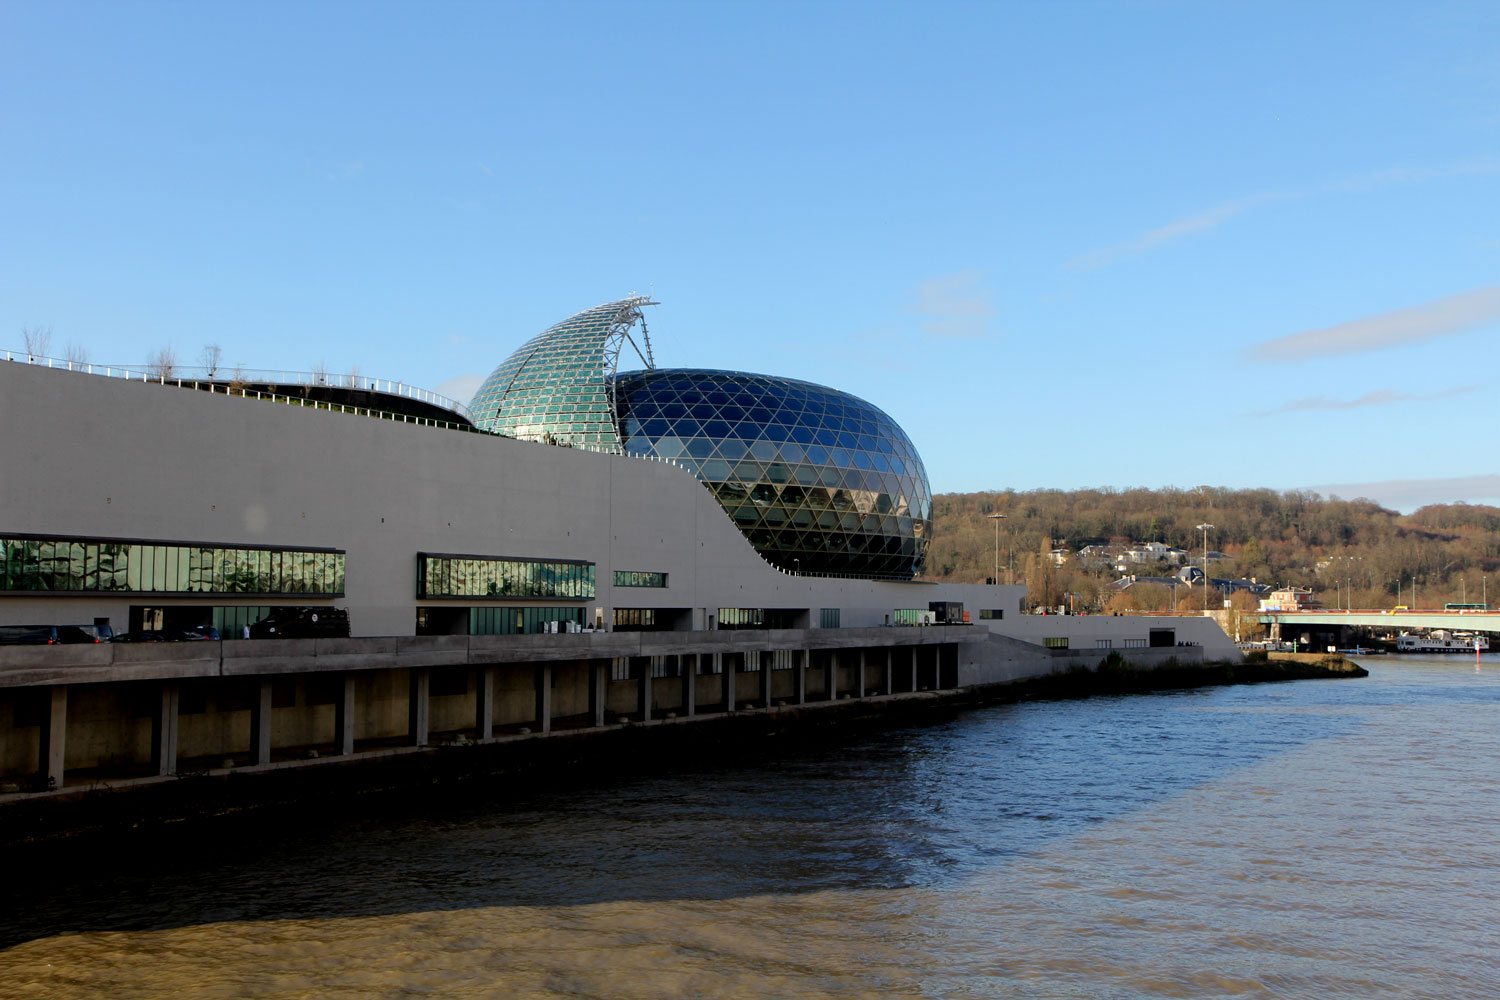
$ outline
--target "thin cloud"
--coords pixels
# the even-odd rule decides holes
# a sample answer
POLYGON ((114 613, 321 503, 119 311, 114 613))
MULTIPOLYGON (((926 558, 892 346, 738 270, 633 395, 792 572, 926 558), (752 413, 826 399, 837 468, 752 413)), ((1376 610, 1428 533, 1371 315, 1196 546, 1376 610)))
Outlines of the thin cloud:
POLYGON ((1349 176, 1324 185, 1321 190, 1329 192, 1360 193, 1396 185, 1430 180, 1494 174, 1500 171, 1500 160, 1492 158, 1439 166, 1415 167, 1395 167, 1349 176))
POLYGON ((1417 306, 1375 315, 1325 328, 1305 331, 1255 344, 1246 352, 1249 359, 1266 362, 1297 361, 1309 358, 1337 356, 1376 350, 1462 332, 1484 326, 1500 318, 1500 286, 1490 286, 1439 299, 1417 306))
POLYGON ((1422 506, 1444 503, 1481 503, 1492 504, 1500 502, 1500 474, 1483 474, 1464 477, 1389 480, 1358 483, 1327 484, 1311 486, 1304 489, 1327 496, 1370 499, 1384 506, 1408 513, 1422 506))
POLYGON ((1080 255, 1066 262, 1065 268, 1090 270, 1106 266, 1123 259, 1146 253, 1181 239, 1209 231, 1255 208, 1281 201, 1305 198, 1320 194, 1348 194, 1365 193, 1399 185, 1433 180, 1500 173, 1500 159, 1491 158, 1438 166, 1393 167, 1346 176, 1308 189, 1259 193, 1226 202, 1147 231, 1124 243, 1080 255))
POLYGON ((925 317, 919 323, 928 337, 945 338, 985 336, 991 332, 991 321, 996 311, 993 306, 991 292, 983 285, 980 272, 970 269, 946 276, 935 277, 922 282, 916 289, 916 302, 912 309, 925 317))
POLYGON ((1286 193, 1264 193, 1224 203, 1193 215, 1181 218, 1145 232, 1123 244, 1083 254, 1067 262, 1067 268, 1090 270, 1111 264, 1121 259, 1145 253, 1181 239, 1213 229, 1259 205, 1294 196, 1286 193))
POLYGON ((435 391, 439 394, 467 405, 486 377, 478 374, 464 374, 447 380, 438 385, 435 391))
POLYGON ((1291 401, 1278 407, 1257 413, 1253 416, 1263 417, 1299 411, 1343 411, 1375 406, 1383 406, 1397 403, 1430 401, 1475 391, 1480 387, 1476 385, 1465 385, 1430 394, 1418 394, 1402 393, 1392 389, 1375 390, 1351 400, 1339 400, 1326 397, 1309 397, 1291 401))

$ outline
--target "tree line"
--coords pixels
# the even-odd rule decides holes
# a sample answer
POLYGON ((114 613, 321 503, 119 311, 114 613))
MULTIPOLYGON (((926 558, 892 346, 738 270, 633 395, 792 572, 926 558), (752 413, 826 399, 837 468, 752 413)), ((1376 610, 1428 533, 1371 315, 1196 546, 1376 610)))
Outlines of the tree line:
MULTIPOLYGON (((1000 581, 1027 584, 1032 604, 1096 610, 1126 606, 1150 610, 1202 601, 1202 590, 1132 587, 1135 597, 1117 599, 1119 572, 1107 564, 1083 565, 1076 554, 1082 546, 1159 542, 1188 551, 1197 565, 1203 554, 1202 524, 1210 524, 1208 548, 1230 557, 1210 564, 1213 577, 1248 578, 1274 586, 1307 586, 1328 607, 1387 608, 1396 605, 1438 607, 1447 602, 1500 603, 1488 598, 1488 576, 1500 572, 1500 507, 1463 504, 1431 505, 1405 515, 1366 499, 1347 500, 1304 491, 1237 490, 1204 486, 1193 489, 1162 488, 1008 491, 937 495, 924 579, 979 583, 995 575, 998 536, 1000 581), (1069 550, 1056 566, 1055 549, 1069 550)), ((1136 576, 1171 576, 1178 567, 1164 563, 1131 567, 1136 576)))

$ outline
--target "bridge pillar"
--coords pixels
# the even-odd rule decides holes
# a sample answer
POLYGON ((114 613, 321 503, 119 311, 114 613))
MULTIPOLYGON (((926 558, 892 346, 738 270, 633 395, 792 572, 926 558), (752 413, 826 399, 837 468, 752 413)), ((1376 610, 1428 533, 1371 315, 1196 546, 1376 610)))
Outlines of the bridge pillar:
POLYGON ((160 686, 158 702, 153 713, 152 762, 157 775, 171 775, 176 773, 178 748, 179 704, 179 689, 176 681, 163 681, 160 686))
POLYGON ((257 765, 271 763, 272 695, 272 681, 268 678, 264 678, 259 681, 254 702, 251 707, 250 729, 252 762, 257 765))
POLYGON ((639 682, 638 703, 638 710, 644 723, 651 720, 653 687, 652 666, 650 657, 643 657, 642 672, 639 682))
POLYGON ((53 685, 48 690, 42 713, 38 747, 38 770, 50 790, 63 788, 64 774, 68 689, 66 685, 53 685))
POLYGON ((736 705, 736 684, 735 653, 717 653, 713 655, 720 657, 722 669, 723 697, 724 711, 729 712, 735 711, 736 705))
POLYGON ((543 664, 535 670, 535 702, 537 731, 541 733, 550 733, 552 720, 552 668, 550 664, 543 664))
POLYGON ((476 739, 482 740, 492 738, 494 730, 494 707, 495 667, 491 665, 481 665, 475 669, 475 717, 476 739))
POLYGON ((335 740, 338 745, 338 753, 343 756, 354 753, 355 685, 355 676, 353 672, 344 672, 341 678, 341 690, 339 699, 335 704, 335 740))
POLYGON ((605 713, 607 701, 607 687, 610 665, 608 661, 596 659, 589 661, 589 709, 594 727, 602 727, 605 723, 605 713))
POLYGON ((430 710, 430 676, 427 668, 415 667, 410 669, 408 711, 408 744, 414 746, 425 746, 429 738, 430 710))

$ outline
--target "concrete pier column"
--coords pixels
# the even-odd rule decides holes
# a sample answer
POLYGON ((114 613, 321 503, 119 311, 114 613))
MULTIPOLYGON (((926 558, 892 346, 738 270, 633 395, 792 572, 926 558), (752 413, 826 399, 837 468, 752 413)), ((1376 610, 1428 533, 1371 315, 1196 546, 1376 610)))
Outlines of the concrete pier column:
POLYGON ((723 695, 724 711, 729 712, 736 711, 736 681, 735 654, 729 653, 714 654, 720 657, 722 668, 723 695))
POLYGON ((607 685, 609 677, 609 663, 597 659, 589 661, 589 709, 594 727, 602 727, 605 723, 605 712, 607 700, 607 685))
POLYGON ((825 698, 829 701, 837 701, 837 684, 838 652, 830 649, 826 654, 824 669, 825 698))
POLYGON ((651 718, 653 687, 652 669, 649 656, 641 666, 641 675, 639 683, 638 710, 643 722, 649 722, 651 718))
POLYGON ((64 774, 68 690, 66 685, 52 685, 48 691, 42 711, 38 750, 38 770, 49 789, 63 788, 64 774))
POLYGON ((919 647, 913 645, 910 649, 910 690, 915 693, 918 689, 918 651, 919 647))
POLYGON ((410 669, 408 711, 408 744, 414 746, 423 746, 428 743, 430 720, 430 676, 427 668, 415 667, 410 669))
POLYGON ((535 699, 537 731, 547 733, 551 731, 552 715, 552 668, 550 664, 543 664, 535 669, 535 699))
POLYGON ((178 747, 179 704, 179 689, 176 681, 165 681, 160 684, 159 701, 153 714, 152 765, 158 775, 176 774, 178 747))
POLYGON ((272 690, 272 681, 268 678, 263 678, 258 683, 257 690, 251 705, 250 726, 250 747, 253 764, 266 764, 271 762, 272 690))
POLYGON ((799 705, 807 703, 807 677, 808 661, 810 653, 806 650, 796 650, 793 655, 796 678, 796 700, 799 705))
POLYGON ((884 659, 883 680, 883 690, 884 694, 889 695, 893 693, 893 653, 891 647, 886 647, 884 659))
POLYGON ((475 719, 476 739, 484 740, 492 737, 494 729, 494 710, 495 668, 492 664, 475 667, 475 719))
POLYGON ((340 755, 348 755, 354 753, 355 686, 356 680, 353 672, 344 672, 341 677, 341 689, 339 698, 335 703, 335 741, 340 755))
POLYGON ((864 699, 866 687, 866 650, 861 648, 858 653, 858 657, 855 672, 856 678, 854 697, 864 699))
POLYGON ((757 654, 760 659, 760 699, 763 706, 768 709, 772 707, 772 662, 775 654, 770 651, 762 651, 757 654))
POLYGON ((682 687, 682 694, 681 703, 685 716, 692 717, 696 714, 696 681, 701 654, 685 654, 678 660, 681 665, 682 687), (691 665, 689 665, 689 656, 691 656, 691 665))

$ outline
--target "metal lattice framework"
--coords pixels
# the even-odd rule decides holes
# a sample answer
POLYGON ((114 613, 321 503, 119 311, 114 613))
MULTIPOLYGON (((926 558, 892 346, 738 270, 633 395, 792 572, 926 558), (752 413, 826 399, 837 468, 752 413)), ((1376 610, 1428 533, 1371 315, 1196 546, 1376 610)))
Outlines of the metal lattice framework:
POLYGON ((490 374, 469 405, 477 427, 520 438, 600 450, 616 450, 620 442, 611 384, 627 342, 649 369, 655 367, 641 309, 656 302, 645 296, 634 295, 575 314, 528 341, 490 374), (638 337, 631 331, 638 322, 642 326, 638 337))
POLYGON ((621 307, 611 324, 603 346, 603 375, 609 409, 614 418, 616 433, 623 442, 619 420, 619 410, 616 392, 616 379, 619 357, 624 344, 629 343, 647 370, 655 370, 655 365, 642 307, 659 304, 644 296, 632 296, 618 303, 621 307), (637 344, 630 331, 637 322, 640 326, 641 344, 637 344))

